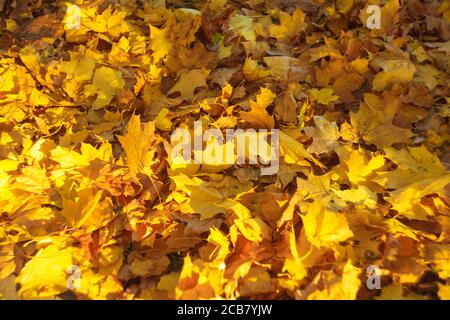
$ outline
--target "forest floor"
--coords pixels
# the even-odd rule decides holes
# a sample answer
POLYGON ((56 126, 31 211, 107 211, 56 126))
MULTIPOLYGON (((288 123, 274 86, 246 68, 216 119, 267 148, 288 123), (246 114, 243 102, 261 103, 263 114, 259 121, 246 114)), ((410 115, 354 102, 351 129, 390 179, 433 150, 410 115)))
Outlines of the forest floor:
POLYGON ((45 299, 263 299, 450 299, 450 156, 449 147, 450 87, 450 1, 391 0, 246 0, 183 1, 179 0, 116 0, 26 1, 0 0, 0 125, 0 298, 45 299), (207 129, 220 134, 240 128, 247 136, 248 145, 236 150, 235 140, 220 141, 222 137, 206 136, 207 129), (179 141, 173 138, 173 132, 179 132, 188 156, 200 161, 186 161, 178 151, 179 141), (191 139, 202 139, 191 148, 191 139), (231 155, 231 161, 224 161, 223 154, 231 155))

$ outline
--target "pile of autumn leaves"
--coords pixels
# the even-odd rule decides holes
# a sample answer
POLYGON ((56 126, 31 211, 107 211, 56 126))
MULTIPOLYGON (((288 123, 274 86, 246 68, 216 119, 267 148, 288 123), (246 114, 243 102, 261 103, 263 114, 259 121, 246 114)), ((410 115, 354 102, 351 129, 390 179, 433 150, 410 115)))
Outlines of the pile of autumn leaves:
POLYGON ((367 18, 365 1, 308 1, 301 7, 290 7, 282 1, 194 1, 190 8, 179 8, 182 1, 148 1, 143 6, 137 1, 104 1, 93 7, 89 1, 58 2, 59 10, 42 7, 38 18, 19 6, 4 23, 0 59, 0 298, 152 299, 285 298, 310 299, 450 299, 450 226, 448 153, 449 129, 449 3, 409 1, 401 8, 399 0, 369 1, 382 7, 382 30, 367 30, 364 22, 367 18), (177 127, 192 129, 194 120, 222 130, 230 128, 280 129, 280 169, 276 176, 260 176, 258 165, 176 165, 171 153, 170 133, 177 127), (371 290, 366 285, 368 266, 378 266, 382 290, 371 290), (73 26, 79 12, 81 25, 73 26))

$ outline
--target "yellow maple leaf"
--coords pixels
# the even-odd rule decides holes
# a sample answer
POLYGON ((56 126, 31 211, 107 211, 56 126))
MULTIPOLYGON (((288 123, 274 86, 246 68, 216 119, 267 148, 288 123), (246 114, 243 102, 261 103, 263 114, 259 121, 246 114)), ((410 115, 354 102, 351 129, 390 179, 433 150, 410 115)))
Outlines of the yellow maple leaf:
POLYGON ((417 181, 400 189, 396 190, 388 197, 388 201, 392 204, 392 208, 401 214, 411 219, 422 220, 426 220, 428 216, 434 214, 432 209, 420 203, 423 196, 434 194, 443 195, 445 187, 450 184, 450 173, 447 173, 440 176, 417 181))
POLYGON ((242 36, 245 40, 250 41, 254 41, 256 40, 256 36, 254 23, 252 18, 248 16, 238 14, 230 18, 229 22, 229 26, 230 30, 242 36))
POLYGON ((321 284, 322 285, 319 290, 314 290, 311 294, 307 295, 307 300, 354 300, 357 298, 357 294, 361 285, 361 281, 359 277, 361 269, 353 265, 349 259, 342 268, 342 276, 337 275, 334 271, 322 271, 316 278, 313 283, 313 285, 321 284))
POLYGON ((256 104, 254 101, 250 101, 250 111, 246 112, 244 111, 240 113, 240 118, 250 124, 252 128, 259 128, 274 129, 274 120, 273 116, 270 116, 266 109, 273 101, 276 96, 270 89, 265 88, 261 88, 261 92, 257 95, 256 100, 256 104))
POLYGON ((434 90, 437 85, 442 81, 446 81, 441 78, 441 73, 436 67, 431 64, 426 64, 424 65, 416 65, 416 78, 427 86, 429 90, 434 90))
POLYGON ((318 247, 326 247, 348 239, 352 237, 353 233, 350 229, 345 215, 337 212, 333 212, 329 210, 319 201, 315 201, 310 205, 306 214, 302 218, 306 234, 308 241, 318 247))
POLYGON ((387 95, 382 98, 368 92, 364 97, 365 102, 361 104, 358 112, 351 112, 350 115, 351 123, 358 136, 363 137, 366 142, 382 147, 388 147, 396 143, 407 143, 413 134, 409 129, 399 127, 393 124, 393 122, 401 103, 398 97, 394 97, 387 95))
POLYGON ((257 63, 257 61, 249 57, 247 57, 244 63, 243 69, 243 73, 245 78, 250 81, 255 81, 260 80, 267 77, 271 74, 271 71, 265 69, 257 63))
POLYGON ((172 122, 166 117, 169 112, 170 111, 166 108, 163 108, 158 114, 156 118, 155 119, 155 124, 158 129, 163 131, 167 131, 171 130, 172 126, 172 122))
POLYGON ((288 164, 294 164, 306 166, 310 166, 310 164, 304 160, 308 160, 321 167, 324 166, 308 152, 306 150, 304 146, 299 142, 287 134, 280 130, 280 155, 283 156, 284 161, 288 164))
POLYGON ((337 141, 340 136, 337 126, 335 122, 331 123, 327 121, 324 117, 320 116, 314 116, 315 127, 304 127, 303 129, 306 133, 308 135, 313 138, 313 143, 308 147, 307 151, 318 155, 322 153, 327 153, 332 151, 339 145, 337 141))
POLYGON ((133 115, 128 123, 128 130, 126 136, 119 136, 118 139, 125 151, 126 156, 126 160, 132 176, 136 176, 137 173, 142 171, 147 174, 151 174, 151 170, 150 166, 154 163, 154 154, 155 150, 153 147, 160 141, 155 134, 155 124, 151 122, 144 123, 143 129, 141 125, 140 116, 133 115))
POLYGON ((316 101, 321 104, 327 105, 333 102, 336 102, 339 98, 338 96, 334 95, 334 93, 333 89, 329 88, 318 89, 312 88, 314 89, 309 90, 308 94, 309 98, 312 102, 316 101))
POLYGON ((300 8, 296 8, 296 10, 291 14, 285 13, 287 12, 280 11, 279 15, 280 25, 270 25, 269 30, 271 36, 277 38, 278 40, 282 40, 299 35, 301 31, 305 29, 307 24, 304 22, 305 16, 303 12, 300 8))
POLYGON ((370 62, 374 64, 377 63, 382 67, 383 71, 377 73, 372 83, 373 89, 375 90, 382 91, 389 88, 391 86, 396 83, 403 83, 408 82, 412 80, 416 71, 414 64, 408 60, 397 59, 377 61, 377 58, 375 58, 370 62))
POLYGON ((79 287, 75 288, 76 294, 83 298, 98 300, 104 300, 109 299, 120 298, 123 291, 123 288, 119 280, 115 276, 111 275, 105 275, 95 272, 91 269, 87 269, 82 271, 80 278, 79 287))
POLYGON ((125 81, 123 80, 121 71, 117 71, 113 69, 108 67, 103 66, 95 70, 93 78, 92 84, 86 86, 84 92, 87 97, 96 96, 96 98, 92 105, 93 110, 98 110, 108 105, 117 93, 118 90, 122 89, 125 85, 125 81))
POLYGON ((270 228, 264 222, 261 218, 257 217, 253 217, 249 209, 240 203, 234 200, 226 200, 220 204, 224 208, 232 210, 235 214, 237 218, 234 221, 235 224, 244 237, 251 241, 255 242, 259 242, 264 239, 270 239, 270 228))
POLYGON ((366 152, 362 150, 355 150, 347 146, 342 146, 336 150, 338 154, 341 161, 341 165, 345 168, 343 175, 347 176, 349 181, 355 186, 371 180, 373 178, 375 178, 375 173, 383 168, 385 161, 384 157, 380 155, 371 156, 366 152))
POLYGON ((83 52, 69 51, 70 57, 70 61, 62 61, 59 66, 61 71, 67 74, 66 79, 74 79, 78 81, 87 81, 91 79, 93 75, 95 67, 95 59, 90 56, 88 52, 82 53, 83 52))
POLYGON ((39 250, 35 256, 25 265, 18 276, 17 281, 21 286, 19 294, 22 298, 30 299, 43 298, 49 298, 55 295, 59 294, 68 290, 68 275, 67 271, 74 263, 75 250, 73 247, 61 248, 57 243, 49 245, 45 248, 39 250))
POLYGON ((99 191, 95 193, 90 189, 84 189, 77 192, 77 195, 75 199, 69 199, 63 198, 63 209, 62 214, 64 217, 68 226, 76 228, 86 228, 87 232, 93 231, 104 226, 112 220, 115 216, 112 210, 112 204, 109 198, 102 199, 103 191, 99 191))
POLYGON ((210 72, 205 69, 194 69, 182 75, 175 85, 170 89, 168 93, 171 94, 177 92, 179 92, 182 99, 189 100, 193 99, 195 89, 206 86, 206 78, 210 72))
POLYGON ((151 38, 150 47, 153 51, 153 55, 154 64, 170 56, 173 49, 179 46, 183 47, 187 47, 195 40, 195 36, 201 24, 201 13, 195 9, 179 8, 170 14, 163 28, 160 29, 151 25, 150 26, 150 40, 151 38))
POLYGON ((423 180, 443 175, 447 171, 441 163, 438 157, 429 151, 424 145, 420 147, 409 147, 406 149, 396 150, 398 149, 389 148, 385 149, 386 157, 395 163, 397 166, 396 170, 385 172, 380 172, 375 180, 386 188, 391 189, 396 188, 394 189, 402 188, 417 181, 423 180))

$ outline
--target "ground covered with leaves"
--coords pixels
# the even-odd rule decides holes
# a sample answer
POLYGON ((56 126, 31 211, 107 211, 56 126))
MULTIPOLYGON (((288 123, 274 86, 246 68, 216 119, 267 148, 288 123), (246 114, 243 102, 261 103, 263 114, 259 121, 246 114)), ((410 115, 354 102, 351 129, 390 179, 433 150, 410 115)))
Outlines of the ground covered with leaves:
POLYGON ((450 174, 449 133, 450 5, 449 1, 391 0, 316 0, 106 1, 0 1, 0 144, 0 298, 152 299, 438 299, 450 299, 450 174), (197 119, 206 128, 280 129, 280 168, 276 175, 261 177, 259 165, 176 165, 171 157, 170 133, 177 127, 191 128, 197 119), (381 29, 368 30, 366 8, 373 3, 381 7, 381 29), (377 266, 381 274, 381 290, 366 286, 367 270, 377 266))

